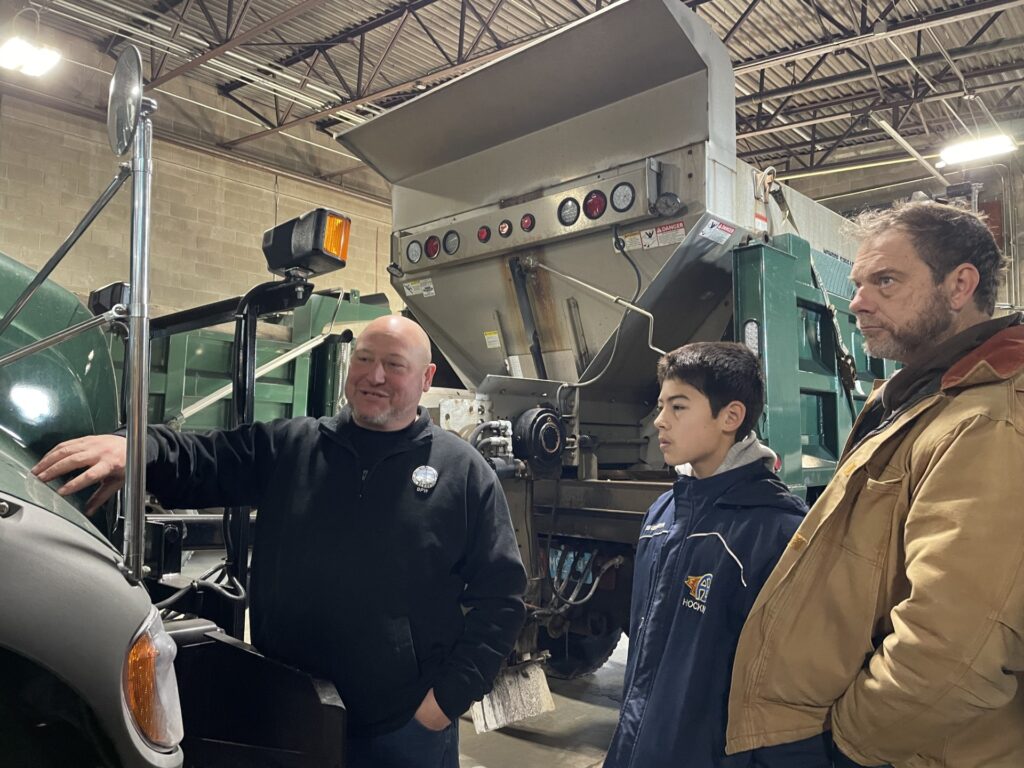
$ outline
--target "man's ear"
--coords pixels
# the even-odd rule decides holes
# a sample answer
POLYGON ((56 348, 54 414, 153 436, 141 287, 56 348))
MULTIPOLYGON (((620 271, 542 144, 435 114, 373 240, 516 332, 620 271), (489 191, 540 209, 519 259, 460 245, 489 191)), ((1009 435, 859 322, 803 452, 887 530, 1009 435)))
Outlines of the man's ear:
POLYGON ((427 392, 431 388, 432 382, 437 366, 433 363, 429 363, 426 368, 424 374, 424 378, 422 390, 423 392, 427 392))
POLYGON ((955 311, 959 311, 969 304, 973 304, 974 296, 980 282, 980 274, 975 266, 969 263, 963 263, 954 268, 943 281, 945 285, 950 306, 955 311))
POLYGON ((746 416, 746 407, 741 401, 732 401, 721 408, 717 418, 723 431, 736 433, 739 430, 746 416))

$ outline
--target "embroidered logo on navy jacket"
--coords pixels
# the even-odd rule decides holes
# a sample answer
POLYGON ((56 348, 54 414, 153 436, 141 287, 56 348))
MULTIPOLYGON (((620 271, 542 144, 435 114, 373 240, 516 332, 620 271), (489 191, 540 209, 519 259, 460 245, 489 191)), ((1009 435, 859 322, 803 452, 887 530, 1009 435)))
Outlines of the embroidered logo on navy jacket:
POLYGON ((702 575, 686 577, 685 583, 690 593, 690 598, 683 597, 683 605, 701 613, 705 613, 707 600, 711 584, 714 574, 708 573, 702 575))

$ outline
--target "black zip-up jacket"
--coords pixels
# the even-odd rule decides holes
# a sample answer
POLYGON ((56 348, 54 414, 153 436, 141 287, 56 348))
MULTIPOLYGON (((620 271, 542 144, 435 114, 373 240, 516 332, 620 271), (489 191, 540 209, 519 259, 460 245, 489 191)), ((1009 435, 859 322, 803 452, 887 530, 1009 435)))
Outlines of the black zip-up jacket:
POLYGON ((504 495, 493 469, 466 442, 432 424, 423 408, 412 428, 396 434, 396 444, 372 467, 362 472, 351 437, 354 426, 347 408, 339 417, 286 419, 201 435, 177 433, 165 427, 149 428, 147 485, 166 507, 250 506, 259 508, 250 579, 251 632, 255 646, 267 655, 334 682, 348 710, 351 735, 373 735, 392 731, 409 720, 431 687, 444 714, 453 720, 489 691, 503 659, 509 654, 526 615, 522 596, 527 583, 504 495), (418 467, 431 467, 438 473, 435 486, 418 490, 411 477, 418 467))

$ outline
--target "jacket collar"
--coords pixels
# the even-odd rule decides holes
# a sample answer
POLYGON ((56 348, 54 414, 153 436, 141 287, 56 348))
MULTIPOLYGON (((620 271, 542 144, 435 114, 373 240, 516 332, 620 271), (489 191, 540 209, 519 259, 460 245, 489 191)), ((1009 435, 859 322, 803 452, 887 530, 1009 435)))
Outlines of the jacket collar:
POLYGON ((806 511, 804 503, 790 492, 777 476, 765 467, 763 462, 758 460, 707 478, 697 478, 689 476, 680 476, 674 483, 674 495, 688 494, 694 497, 710 499, 717 508, 749 508, 756 507, 782 509, 802 513, 806 511))
MULTIPOLYGON (((328 437, 348 447, 352 447, 351 436, 351 430, 355 427, 350 406, 345 406, 335 417, 321 420, 319 427, 320 431, 328 437)), ((417 410, 417 417, 408 434, 403 436, 396 445, 396 449, 432 441, 432 423, 428 411, 420 405, 417 410)))
POLYGON ((943 390, 966 387, 1010 379, 1024 371, 1024 325, 1017 323, 997 333, 954 364, 942 377, 941 386, 943 390))

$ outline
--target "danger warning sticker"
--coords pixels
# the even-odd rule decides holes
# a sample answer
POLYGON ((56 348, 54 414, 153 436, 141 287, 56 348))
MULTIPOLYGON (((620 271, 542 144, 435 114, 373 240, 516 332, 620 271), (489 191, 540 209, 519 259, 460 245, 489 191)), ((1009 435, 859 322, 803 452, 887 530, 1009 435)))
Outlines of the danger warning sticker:
POLYGON ((725 223, 712 219, 704 227, 699 234, 702 237, 720 244, 725 244, 728 240, 735 232, 735 228, 725 223))
POLYGON ((679 243, 685 239, 686 231, 683 221, 679 221, 640 230, 619 234, 627 251, 641 249, 645 250, 679 243))

